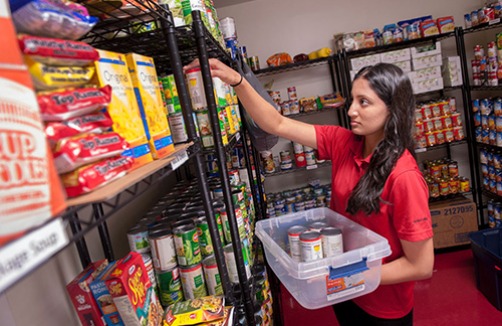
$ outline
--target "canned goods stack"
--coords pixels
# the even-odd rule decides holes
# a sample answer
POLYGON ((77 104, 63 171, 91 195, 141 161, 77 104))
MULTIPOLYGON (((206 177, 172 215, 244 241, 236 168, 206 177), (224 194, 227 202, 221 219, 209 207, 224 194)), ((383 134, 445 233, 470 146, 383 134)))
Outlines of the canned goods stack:
POLYGON ((192 11, 197 10, 201 12, 201 18, 204 24, 215 40, 216 40, 223 46, 224 44, 222 34, 222 27, 212 0, 169 0, 165 3, 169 4, 169 9, 173 15, 175 26, 190 25, 192 24, 192 11))
POLYGON ((492 200, 488 200, 487 204, 488 220, 488 224, 490 228, 501 227, 502 227, 502 203, 498 201, 492 200))
POLYGON ((459 176, 458 162, 447 159, 441 159, 443 160, 428 161, 424 161, 424 176, 429 188, 429 196, 432 198, 438 198, 461 193, 465 193, 470 191, 470 182, 467 178, 459 176))
POLYGON ((254 302, 256 307, 255 314, 256 325, 264 326, 273 325, 273 299, 271 291, 267 272, 265 266, 262 264, 258 264, 253 267, 252 273, 253 277, 255 286, 254 287, 254 302))
POLYGON ((308 225, 297 225, 293 226, 288 229, 288 247, 286 250, 295 261, 302 262, 309 262, 329 257, 333 257, 344 253, 342 231, 335 227, 329 225, 324 221, 316 221, 318 222, 313 222, 308 225))
POLYGON ((497 151, 492 150, 480 149, 480 166, 481 168, 483 189, 484 189, 498 195, 502 196, 502 152, 497 150, 497 151))
POLYGON ((417 148, 424 148, 460 140, 464 139, 465 135, 463 129, 463 121, 460 113, 457 111, 456 100, 454 97, 418 104, 415 113, 415 121, 416 131, 415 138, 417 148))
POLYGON ((288 190, 278 193, 271 193, 266 195, 267 199, 267 217, 275 217, 295 212, 303 211, 319 207, 328 207, 331 200, 331 189, 330 185, 319 186, 317 185, 313 186, 311 185, 303 188, 288 190))
POLYGON ((473 85, 476 86, 486 85, 491 86, 498 86, 502 79, 502 44, 500 43, 502 40, 502 33, 498 33, 496 36, 496 40, 488 43, 486 53, 483 45, 474 45, 474 57, 471 61, 473 80, 473 85))
POLYGON ((235 22, 234 18, 230 17, 226 17, 220 20, 220 24, 222 35, 224 42, 223 46, 227 49, 232 59, 236 59, 238 53, 240 53, 245 61, 247 61, 250 67, 254 71, 260 69, 258 56, 253 56, 248 59, 247 50, 246 46, 242 45, 242 46, 239 45, 235 22))
POLYGON ((486 24, 493 20, 497 18, 502 18, 502 5, 500 1, 495 1, 481 8, 474 10, 470 13, 466 13, 464 16, 464 24, 465 28, 475 27, 482 24, 486 24))
POLYGON ((487 98, 483 99, 474 99, 472 103, 473 117, 475 128, 475 136, 477 142, 491 145, 502 146, 502 98, 494 98, 492 99, 487 98))

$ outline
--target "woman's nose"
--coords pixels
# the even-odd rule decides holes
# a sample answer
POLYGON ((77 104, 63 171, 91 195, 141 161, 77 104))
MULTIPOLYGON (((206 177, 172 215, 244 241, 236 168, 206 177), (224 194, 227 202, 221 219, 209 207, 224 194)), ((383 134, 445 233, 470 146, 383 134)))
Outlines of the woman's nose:
POLYGON ((352 104, 349 108, 348 113, 346 113, 350 116, 348 117, 355 117, 357 115, 357 111, 352 104))

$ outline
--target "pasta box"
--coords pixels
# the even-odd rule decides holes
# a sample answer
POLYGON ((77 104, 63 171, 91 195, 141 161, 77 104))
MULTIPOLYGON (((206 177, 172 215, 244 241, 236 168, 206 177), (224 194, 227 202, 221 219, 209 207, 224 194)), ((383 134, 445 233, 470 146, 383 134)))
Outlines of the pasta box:
POLYGON ((83 326, 104 326, 106 325, 102 318, 100 310, 96 302, 90 289, 90 285, 94 280, 108 265, 108 260, 101 260, 91 264, 78 275, 66 287, 72 303, 76 311, 83 326))
POLYGON ((115 268, 116 262, 112 262, 100 273, 90 285, 91 291, 100 310, 107 325, 112 326, 110 325, 122 326, 124 325, 122 321, 108 289, 105 283, 110 274, 115 268))
POLYGON ((114 303, 125 325, 130 326, 157 325, 161 325, 162 320, 163 310, 148 276, 141 254, 134 252, 130 252, 127 256, 117 263, 116 267, 106 280, 105 283, 110 293, 114 303))

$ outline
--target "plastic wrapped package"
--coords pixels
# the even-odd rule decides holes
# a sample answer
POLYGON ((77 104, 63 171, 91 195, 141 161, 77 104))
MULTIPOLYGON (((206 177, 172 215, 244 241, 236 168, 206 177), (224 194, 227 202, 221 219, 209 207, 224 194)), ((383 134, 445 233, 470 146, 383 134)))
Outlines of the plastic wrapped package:
POLYGON ((65 66, 51 66, 26 58, 26 62, 36 90, 48 90, 62 88, 77 87, 82 86, 90 82, 91 79, 94 74, 95 68, 93 67, 65 66))
POLYGON ((274 67, 288 64, 293 63, 293 61, 291 57, 288 53, 282 52, 281 53, 277 53, 271 56, 267 59, 267 63, 269 66, 274 67))
POLYGON ((112 126, 113 122, 107 113, 100 112, 79 117, 73 118, 60 122, 50 122, 46 124, 45 131, 46 136, 49 142, 54 145, 60 140, 67 138, 76 136, 85 133, 101 133, 109 130, 112 126))
POLYGON ((18 33, 25 33, 33 35, 58 38, 75 40, 81 37, 91 30, 98 20, 98 19, 89 15, 87 10, 84 6, 69 1, 57 0, 19 0, 21 1, 9 0, 12 12, 12 17, 18 33))

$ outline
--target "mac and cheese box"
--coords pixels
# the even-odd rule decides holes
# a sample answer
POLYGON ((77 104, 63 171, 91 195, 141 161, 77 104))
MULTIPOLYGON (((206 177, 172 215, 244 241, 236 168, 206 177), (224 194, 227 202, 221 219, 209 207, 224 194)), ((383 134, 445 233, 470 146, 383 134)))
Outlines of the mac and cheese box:
POLYGON ((106 269, 101 272, 94 280, 90 285, 90 289, 99 308, 102 314, 106 324, 109 326, 115 325, 116 326, 124 326, 124 324, 113 301, 113 299, 105 283, 106 280, 110 275, 113 271, 116 265, 116 262, 113 262, 108 265, 106 269))
POLYGON ((55 170, 50 150, 47 143, 37 101, 30 76, 21 56, 15 31, 11 20, 9 7, 6 0, 0 0, 0 42, 2 50, 0 52, 0 204, 0 245, 21 235, 27 230, 42 223, 61 212, 66 208, 64 195, 59 178, 55 170))
POLYGON ((149 142, 152 155, 156 159, 165 157, 174 152, 174 146, 166 114, 164 109, 157 76, 153 59, 149 57, 129 52, 126 56, 130 74, 131 76, 135 95, 141 115, 146 135, 149 142))
POLYGON ((112 98, 108 108, 108 112, 113 121, 113 130, 123 137, 130 144, 130 149, 125 151, 122 155, 132 157, 134 161, 132 169, 136 168, 152 161, 153 159, 143 125, 139 109, 136 101, 125 55, 118 53, 102 50, 98 50, 100 59, 95 62, 96 70, 96 77, 100 86, 110 85, 112 88, 112 98))

